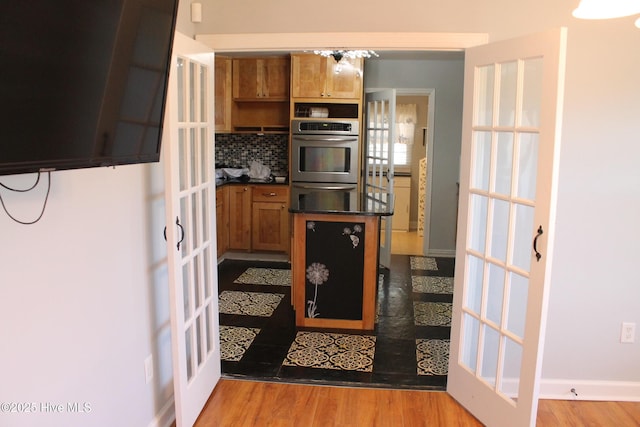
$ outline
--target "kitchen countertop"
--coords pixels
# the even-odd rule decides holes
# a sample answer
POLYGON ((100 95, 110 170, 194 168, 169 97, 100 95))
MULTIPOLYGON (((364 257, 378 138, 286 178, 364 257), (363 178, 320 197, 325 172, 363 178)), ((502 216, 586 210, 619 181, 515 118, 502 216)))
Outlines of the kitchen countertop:
POLYGON ((253 179, 245 180, 237 178, 226 179, 222 179, 218 178, 215 183, 217 188, 227 185, 286 185, 290 184, 286 181, 281 183, 273 181, 267 181, 260 179, 253 179))
POLYGON ((289 211, 295 214, 299 213, 306 214, 331 214, 354 215, 377 216, 388 216, 393 215, 393 203, 384 204, 377 202, 372 198, 370 193, 357 193, 353 192, 336 190, 336 191, 311 192, 306 194, 299 195, 296 199, 292 199, 289 211))

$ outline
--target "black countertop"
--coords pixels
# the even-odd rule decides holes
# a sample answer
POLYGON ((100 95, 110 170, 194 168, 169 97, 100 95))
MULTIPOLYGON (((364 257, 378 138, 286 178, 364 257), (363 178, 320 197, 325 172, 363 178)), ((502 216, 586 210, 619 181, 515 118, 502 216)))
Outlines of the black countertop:
POLYGON ((216 187, 218 188, 225 185, 286 185, 290 184, 286 181, 281 183, 274 180, 268 181, 257 179, 242 179, 238 178, 224 179, 217 178, 215 182, 216 187))
POLYGON ((393 215, 393 204, 388 194, 377 194, 378 200, 374 199, 370 193, 359 193, 351 191, 344 191, 336 190, 330 191, 312 192, 300 195, 296 198, 292 199, 289 211, 293 213, 314 214, 332 214, 355 215, 386 216, 393 215), (383 199, 389 199, 389 203, 381 203, 379 200, 381 195, 383 199))

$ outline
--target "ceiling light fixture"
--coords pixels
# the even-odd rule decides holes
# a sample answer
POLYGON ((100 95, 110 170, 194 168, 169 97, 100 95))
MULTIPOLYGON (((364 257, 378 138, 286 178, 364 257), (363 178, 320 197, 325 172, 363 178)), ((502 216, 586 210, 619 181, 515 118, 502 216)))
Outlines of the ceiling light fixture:
POLYGON ((606 19, 624 17, 640 13, 640 0, 581 0, 578 7, 572 12, 573 16, 580 19, 606 19))
POLYGON ((371 50, 314 50, 314 53, 326 57, 333 57, 336 62, 340 62, 344 58, 369 58, 373 56, 379 56, 375 51, 371 50))

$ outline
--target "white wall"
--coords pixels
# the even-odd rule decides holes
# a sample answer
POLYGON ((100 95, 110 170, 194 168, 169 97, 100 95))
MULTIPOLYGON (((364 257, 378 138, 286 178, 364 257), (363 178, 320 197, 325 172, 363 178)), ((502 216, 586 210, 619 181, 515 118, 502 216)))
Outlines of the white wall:
MULTIPOLYGON (((162 275, 163 246, 153 248, 151 234, 161 235, 163 225, 150 221, 152 209, 162 218, 162 203, 152 197, 152 184, 161 164, 57 172, 52 173, 51 193, 43 218, 37 224, 28 226, 16 224, 0 211, 0 229, 2 233, 0 281, 0 402, 35 402, 38 410, 36 414, 0 413, 0 425, 8 427, 41 425, 52 426, 147 426, 166 402, 172 391, 165 372, 161 372, 167 360, 168 337, 165 331, 168 320, 165 296, 166 280, 153 282, 162 275), (156 383, 145 385, 143 361, 152 351, 156 357, 156 383), (69 414, 66 405, 73 402, 88 403, 92 411, 84 414, 69 414), (64 405, 64 414, 45 413, 39 406, 46 402, 64 405)), ((1 193, 7 207, 18 218, 31 219, 37 216, 44 200, 46 176, 36 192, 12 194, 3 189, 1 193)), ((22 188, 29 186, 35 175, 0 177, 0 182, 22 188)))
POLYGON ((547 380, 560 380, 564 388, 578 380, 597 385, 601 382, 624 380, 632 384, 636 399, 640 399, 640 335, 634 344, 618 343, 621 321, 632 321, 640 324, 640 282, 638 278, 640 189, 637 162, 640 157, 640 104, 637 100, 640 89, 640 31, 633 26, 634 17, 603 21, 581 21, 571 17, 571 10, 577 6, 579 0, 525 0, 517 2, 509 0, 490 0, 485 2, 421 0, 407 0, 390 3, 382 0, 354 1, 325 0, 314 19, 308 19, 308 3, 291 0, 257 2, 246 0, 215 0, 203 4, 204 21, 197 33, 344 32, 406 31, 437 32, 487 32, 492 40, 509 38, 566 25, 569 34, 556 237, 543 376, 547 380), (322 20, 322 11, 339 11, 340 19, 333 19, 333 13, 322 20))

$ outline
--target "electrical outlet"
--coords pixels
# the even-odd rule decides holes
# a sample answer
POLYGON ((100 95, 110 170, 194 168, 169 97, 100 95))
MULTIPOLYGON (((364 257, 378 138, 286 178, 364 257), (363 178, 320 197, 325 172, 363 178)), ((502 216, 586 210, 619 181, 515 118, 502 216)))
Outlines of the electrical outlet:
POLYGON ((631 322, 622 322, 620 342, 623 343, 633 343, 635 340, 635 330, 636 324, 631 322))
POLYGON ((148 384, 150 383, 153 377, 153 355, 151 354, 145 359, 144 363, 145 375, 145 383, 148 384))

